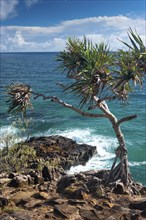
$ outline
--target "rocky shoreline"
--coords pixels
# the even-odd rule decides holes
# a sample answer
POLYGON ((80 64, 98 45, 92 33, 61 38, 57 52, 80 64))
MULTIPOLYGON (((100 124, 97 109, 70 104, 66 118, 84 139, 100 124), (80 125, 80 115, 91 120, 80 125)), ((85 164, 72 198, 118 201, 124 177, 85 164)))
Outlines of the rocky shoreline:
POLYGON ((31 137, 29 141, 27 141, 27 145, 34 148, 36 151, 38 157, 40 157, 54 165, 62 167, 64 170, 68 170, 72 167, 70 166, 84 165, 93 155, 97 153, 96 148, 96 146, 92 146, 85 144, 77 144, 74 140, 60 136, 56 135, 57 136, 42 137, 36 138, 32 138, 31 137))
POLYGON ((56 220, 62 219, 75 220, 119 220, 142 220, 146 218, 146 187, 140 184, 136 184, 139 189, 140 193, 139 195, 130 195, 125 192, 124 191, 122 186, 117 184, 116 187, 110 188, 103 186, 102 181, 108 171, 105 170, 82 172, 72 175, 67 175, 66 172, 72 166, 80 164, 84 165, 93 155, 97 153, 96 147, 84 144, 79 145, 73 140, 59 136, 52 136, 48 137, 31 138, 26 144, 31 148, 35 149, 37 158, 33 162, 29 160, 29 169, 22 172, 0 172, 0 220, 41 220, 45 219, 56 220))

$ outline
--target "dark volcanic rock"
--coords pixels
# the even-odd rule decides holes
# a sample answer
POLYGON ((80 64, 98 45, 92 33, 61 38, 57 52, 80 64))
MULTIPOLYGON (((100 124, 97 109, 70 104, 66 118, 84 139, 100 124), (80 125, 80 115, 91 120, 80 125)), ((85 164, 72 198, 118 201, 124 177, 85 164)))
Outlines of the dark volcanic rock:
POLYGON ((4 207, 4 206, 8 205, 8 199, 3 197, 0 197, 0 207, 4 207))
POLYGON ((100 180, 96 177, 92 177, 94 178, 89 179, 87 183, 86 184, 88 188, 90 191, 91 192, 95 192, 100 183, 100 180))
POLYGON ((68 176, 70 175, 65 175, 67 176, 62 177, 59 181, 57 185, 57 192, 60 193, 64 192, 64 190, 68 187, 77 180, 76 179, 74 176, 75 175, 68 176))
POLYGON ((116 184, 113 189, 112 191, 117 194, 124 194, 125 190, 123 183, 116 183, 116 184))
POLYGON ((50 167, 44 166, 42 170, 42 177, 43 177, 45 181, 51 181, 49 182, 57 180, 63 175, 65 175, 64 171, 62 167, 57 167, 59 168, 55 167, 50 167))
POLYGON ((59 136, 55 135, 57 136, 42 137, 36 138, 37 137, 30 138, 30 139, 26 144, 35 149, 38 157, 42 158, 46 161, 48 161, 55 166, 56 164, 57 168, 59 166, 66 170, 70 169, 71 166, 75 166, 80 164, 83 165, 96 153, 96 148, 97 147, 84 144, 78 144, 74 141, 71 139, 65 137, 59 136))
POLYGON ((66 218, 69 219, 69 217, 73 214, 77 213, 78 209, 75 207, 71 206, 67 204, 62 204, 60 205, 55 205, 54 209, 54 213, 55 213, 64 219, 66 218))
POLYGON ((101 180, 95 176, 98 173, 95 171, 90 171, 92 172, 81 173, 72 175, 68 175, 64 176, 58 181, 57 188, 57 193, 59 193, 69 199, 84 199, 84 196, 88 194, 91 194, 96 197, 100 198, 104 196, 104 193, 101 184, 101 180))
POLYGON ((51 181, 51 175, 49 170, 47 166, 44 166, 42 170, 42 175, 45 180, 51 181))
POLYGON ((92 220, 90 219, 94 220, 98 220, 99 219, 94 210, 81 210, 80 213, 81 217, 86 220, 92 220))
POLYGON ((142 195, 146 195, 146 186, 143 186, 140 191, 140 192, 142 195))
MULTIPOLYGON (((37 172, 34 171, 30 171, 32 172, 29 172, 30 177, 33 179, 33 184, 35 184, 35 185, 43 182, 42 178, 41 177, 37 172)), ((29 181, 31 184, 31 181, 29 178, 30 181, 29 181)))
POLYGON ((8 177, 8 178, 12 179, 18 175, 17 173, 10 173, 8 177))
POLYGON ((70 187, 65 190, 64 195, 66 195, 67 198, 72 199, 82 199, 80 200, 84 199, 84 194, 89 192, 88 191, 86 188, 87 187, 82 186, 84 187, 79 187, 79 189, 76 185, 71 187, 70 187))
POLYGON ((145 218, 146 218, 146 208, 141 212, 141 216, 145 218))
POLYGON ((144 210, 146 207, 146 199, 144 199, 142 200, 130 203, 129 208, 131 209, 135 209, 144 210))
MULTIPOLYGON (((145 197, 140 195, 136 196, 124 194, 114 194, 110 188, 102 186, 102 180, 97 176, 100 176, 100 171, 89 171, 72 175, 68 175, 62 176, 59 180, 50 182, 49 181, 45 181, 41 184, 36 185, 24 183, 25 187, 14 189, 9 187, 5 184, 3 188, 3 194, 0 199, 0 219, 7 220, 39 220, 44 219, 57 220, 61 219, 74 220, 99 220, 105 220, 103 219, 112 220, 140 220, 145 219, 146 215, 145 202, 146 202, 145 197), (9 201, 5 200, 6 194, 9 201)), ((24 175, 16 174, 11 181, 15 180, 18 176, 22 178, 22 184, 24 175)), ((28 174, 32 177, 36 175, 41 175, 35 171, 28 174)), ((46 167, 45 169, 47 170, 50 168, 46 167)))
POLYGON ((5 214, 1 215, 0 219, 3 220, 32 220, 32 218, 31 218, 27 215, 24 213, 13 213, 9 214, 5 214))
POLYGON ((29 184, 29 180, 28 176, 23 175, 19 174, 19 175, 13 178, 7 185, 10 187, 17 187, 15 188, 20 187, 27 186, 29 184))

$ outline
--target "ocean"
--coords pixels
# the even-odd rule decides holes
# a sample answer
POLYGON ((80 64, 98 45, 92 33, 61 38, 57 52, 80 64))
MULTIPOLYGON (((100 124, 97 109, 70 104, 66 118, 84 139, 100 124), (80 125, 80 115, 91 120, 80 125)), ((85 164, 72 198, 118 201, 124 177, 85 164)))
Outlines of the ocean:
MULTIPOLYGON (((3 138, 6 136, 16 136, 16 140, 25 139, 29 133, 30 136, 61 135, 75 140, 79 143, 86 143, 97 147, 97 155, 90 159, 85 166, 72 167, 67 173, 71 173, 88 170, 109 169, 111 166, 115 155, 114 151, 118 145, 115 135, 110 124, 106 119, 90 118, 83 117, 71 110, 63 107, 58 104, 54 103, 49 100, 44 101, 40 97, 36 100, 32 100, 34 109, 28 112, 28 118, 29 122, 27 131, 25 131, 21 128, 17 116, 10 115, 7 111, 8 107, 6 101, 5 86, 13 82, 20 82, 29 84, 35 92, 43 93, 47 95, 57 96, 59 98, 78 107, 78 100, 71 94, 64 93, 61 87, 56 83, 60 82, 64 84, 68 82, 64 74, 57 70, 56 53, 0 53, 0 100, 1 104, 0 111, 1 127, 0 131, 1 149, 4 145, 3 138), (18 121, 17 124, 13 122, 18 121)), ((135 180, 146 185, 146 85, 142 91, 137 88, 134 93, 129 96, 129 102, 126 106, 117 101, 109 104, 111 111, 119 118, 137 113, 137 118, 122 124, 122 129, 127 145, 130 170, 135 180)))

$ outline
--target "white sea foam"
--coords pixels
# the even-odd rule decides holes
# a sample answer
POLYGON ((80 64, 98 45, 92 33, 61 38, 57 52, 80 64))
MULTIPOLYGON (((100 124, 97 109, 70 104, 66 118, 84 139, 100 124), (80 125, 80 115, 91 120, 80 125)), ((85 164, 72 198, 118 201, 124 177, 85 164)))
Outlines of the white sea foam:
POLYGON ((10 144, 9 145, 20 142, 22 139, 23 141, 23 138, 19 136, 19 129, 18 129, 15 127, 11 125, 9 126, 2 126, 0 129, 0 148, 2 148, 6 146, 6 144, 10 144))
POLYGON ((129 164, 131 167, 136 166, 146 165, 146 161, 137 162, 133 161, 131 162, 129 162, 129 164))
POLYGON ((0 136, 5 135, 3 134, 8 134, 6 135, 10 134, 13 135, 11 134, 15 134, 19 131, 13 126, 12 125, 8 126, 2 126, 0 129, 0 136))
POLYGON ((58 131, 55 133, 72 139, 77 141, 77 143, 83 143, 98 147, 97 148, 98 156, 104 158, 104 159, 108 159, 111 158, 111 153, 113 148, 115 148, 116 144, 116 139, 113 138, 100 135, 96 135, 93 130, 89 129, 69 129, 71 130, 62 131, 58 131))

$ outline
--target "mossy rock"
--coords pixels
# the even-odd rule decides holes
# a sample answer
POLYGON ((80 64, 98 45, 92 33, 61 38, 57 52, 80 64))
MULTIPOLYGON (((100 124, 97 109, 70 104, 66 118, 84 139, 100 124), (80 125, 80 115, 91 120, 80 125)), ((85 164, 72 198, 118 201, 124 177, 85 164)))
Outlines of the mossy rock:
POLYGON ((70 186, 66 188, 64 192, 64 194, 67 198, 72 199, 84 199, 84 198, 86 194, 87 193, 88 193, 86 189, 78 186, 70 186))

